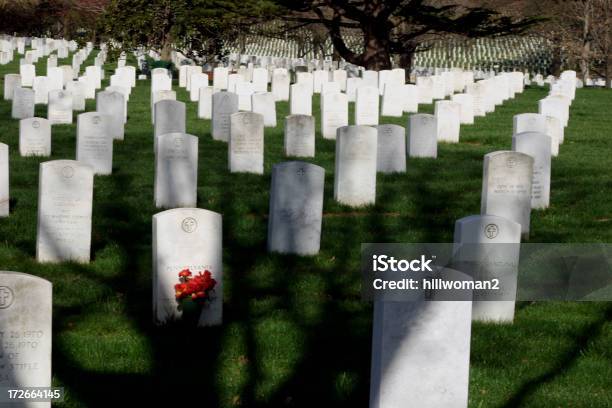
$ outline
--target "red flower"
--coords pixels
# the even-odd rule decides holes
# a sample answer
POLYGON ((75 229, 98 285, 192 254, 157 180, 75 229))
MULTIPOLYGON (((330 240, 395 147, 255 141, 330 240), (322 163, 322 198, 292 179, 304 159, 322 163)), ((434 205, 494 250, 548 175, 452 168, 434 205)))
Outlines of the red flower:
POLYGON ((178 275, 181 279, 181 277, 184 278, 188 277, 192 275, 191 271, 189 269, 185 269, 181 271, 180 271, 178 275))
POLYGON ((204 301, 210 299, 210 293, 216 285, 216 280, 212 278, 212 275, 210 271, 206 270, 195 275, 188 269, 185 269, 178 273, 179 279, 179 283, 174 286, 175 290, 175 296, 178 301, 186 298, 190 298, 194 301, 204 301))

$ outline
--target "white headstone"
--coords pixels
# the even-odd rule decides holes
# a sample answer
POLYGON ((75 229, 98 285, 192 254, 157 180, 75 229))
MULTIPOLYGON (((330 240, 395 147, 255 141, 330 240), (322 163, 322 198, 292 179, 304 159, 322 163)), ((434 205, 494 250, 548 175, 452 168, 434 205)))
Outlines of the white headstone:
POLYGON ((333 92, 331 93, 326 93, 322 95, 321 118, 321 132, 323 137, 327 139, 335 139, 338 128, 348 125, 348 98, 346 94, 333 92))
POLYGON ((203 119, 212 119, 212 102, 213 98, 214 88, 210 86, 205 86, 199 88, 198 107, 198 118, 203 119))
POLYGON ((377 126, 378 144, 377 155, 377 171, 383 173, 394 173, 406 171, 406 140, 405 129, 399 125, 389 124, 377 126))
POLYGON ((21 82, 21 78, 19 74, 6 74, 4 77, 4 100, 12 100, 14 91, 16 88, 20 87, 21 82))
POLYGON ((495 215, 506 218, 521 224, 522 234, 528 235, 530 226, 531 198, 534 159, 530 156, 523 153, 511 151, 497 151, 484 155, 483 181, 481 197, 481 215, 495 215))
POLYGON ((375 203, 376 193, 377 147, 377 131, 374 127, 362 126, 347 126, 338 129, 336 141, 334 189, 334 199, 341 203, 352 206, 361 206, 375 203))
POLYGON ((155 184, 154 191, 156 208, 197 207, 197 181, 198 159, 198 137, 184 133, 175 132, 157 135, 155 146, 155 184))
POLYGON ((38 262, 55 262, 68 261, 89 262, 90 254, 93 189, 93 171, 91 167, 78 161, 66 160, 57 160, 40 163, 38 207, 38 219, 36 253, 38 262))
POLYGON ((277 123, 276 116, 276 106, 275 99, 273 94, 268 92, 263 93, 256 93, 252 95, 252 112, 257 113, 262 115, 264 119, 264 127, 276 127, 277 123))
POLYGON ((72 124, 73 120, 73 101, 72 94, 69 92, 61 90, 53 90, 49 92, 48 101, 47 119, 53 124, 72 124))
POLYGON ((538 132, 526 132, 515 134, 512 139, 512 150, 527 154, 534 158, 533 167, 533 175, 531 197, 531 209, 543 209, 548 207, 550 202, 551 163, 551 138, 544 133, 538 132))
POLYGON ((230 172, 246 172, 250 173, 263 174, 264 152, 264 129, 263 116, 259 114, 250 112, 240 112, 231 115, 231 129, 228 148, 229 161, 229 168, 230 172))
POLYGON ((51 152, 51 125, 47 119, 34 117, 20 120, 19 135, 19 148, 21 156, 50 156, 51 152))
POLYGON ((468 94, 456 94, 451 96, 451 100, 456 103, 460 104, 460 124, 474 124, 474 99, 472 95, 468 94))
POLYGON ((379 121, 379 93, 378 88, 370 86, 362 86, 357 89, 357 93, 355 107, 355 125, 378 125, 379 121))
POLYGON ((0 143, 0 217, 5 217, 9 216, 10 205, 9 202, 10 198, 9 191, 9 148, 7 144, 0 143))
POLYGON ((290 115, 285 118, 284 137, 284 153, 286 156, 315 157, 315 121, 314 117, 306 115, 290 115))
POLYGON ((437 120, 438 134, 438 141, 453 143, 459 142, 460 130, 461 108, 460 103, 444 100, 435 102, 435 115, 437 120))
POLYGON ((154 320, 157 324, 161 324, 180 319, 182 314, 175 296, 175 285, 179 283, 178 273, 187 268, 196 273, 208 270, 216 281, 213 297, 203 306, 197 325, 201 327, 222 324, 223 285, 222 236, 222 218, 221 214, 199 208, 180 208, 161 212, 153 216, 153 309, 154 320))
POLYGON ((96 110, 99 114, 108 115, 108 129, 113 139, 122 140, 124 139, 125 98, 123 94, 116 92, 103 91, 96 94, 96 110))
POLYGON ((12 110, 11 117, 14 119, 23 119, 35 116, 34 115, 35 107, 35 95, 33 89, 26 88, 16 87, 13 92, 12 105, 12 110))
POLYGON ((305 115, 309 116, 312 115, 312 93, 308 85, 302 82, 298 82, 298 83, 291 85, 290 108, 290 115, 305 115))
POLYGON ((214 140, 230 141, 231 115, 239 111, 238 104, 238 95, 230 92, 215 92, 212 97, 212 136, 214 140))
POLYGON ((437 158, 437 121, 435 115, 425 114, 414 114, 409 117, 408 142, 408 157, 422 157, 437 158))
POLYGON ((186 110, 185 103, 179 101, 166 99, 158 102, 154 105, 155 113, 154 138, 157 138, 157 136, 169 133, 186 133, 186 110))
POLYGON ((77 115, 77 136, 76 159, 80 162, 87 164, 92 168, 95 174, 107 175, 112 173, 113 151, 113 136, 111 133, 111 116, 97 112, 88 112, 77 115))
POLYGON ((325 170, 317 165, 296 161, 274 164, 272 171, 272 176, 268 225, 268 250, 272 252, 287 253, 302 255, 314 255, 318 253, 320 248, 325 170))

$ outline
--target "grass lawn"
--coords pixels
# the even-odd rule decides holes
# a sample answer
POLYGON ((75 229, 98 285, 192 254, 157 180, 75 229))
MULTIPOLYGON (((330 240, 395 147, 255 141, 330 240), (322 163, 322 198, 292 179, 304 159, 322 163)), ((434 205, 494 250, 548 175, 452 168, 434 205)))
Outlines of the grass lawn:
MULTIPOLYGON (((485 117, 461 129, 461 144, 439 145, 438 159, 409 159, 407 174, 378 176, 377 205, 355 210, 333 201, 334 141, 324 140, 317 131, 315 163, 326 169, 323 229, 320 255, 311 258, 266 254, 267 217, 271 166, 282 161, 283 118, 288 114, 288 103, 277 103, 279 126, 265 132, 265 175, 229 174, 226 143, 211 140, 209 121, 197 119, 197 103, 187 102, 187 131, 199 137, 198 206, 223 214, 225 299, 223 327, 210 329, 156 328, 151 324, 151 218, 157 211, 153 202, 154 157, 148 81, 139 81, 132 92, 124 141, 115 141, 113 176, 95 176, 91 264, 42 265, 35 262, 38 171, 40 161, 76 158, 76 124, 53 126, 51 158, 21 158, 18 154, 18 121, 11 119, 11 103, 0 100, 0 141, 10 146, 11 216, 0 220, 0 269, 26 272, 51 280, 54 286, 53 384, 66 388, 65 407, 117 406, 128 397, 140 401, 132 406, 169 399, 173 407, 197 401, 199 407, 363 407, 368 405, 372 306, 360 300, 360 243, 365 242, 451 242, 455 219, 479 213, 483 154, 510 148, 513 114, 537 111, 537 101, 546 95, 546 89, 530 88, 485 117)), ((473 325, 470 376, 470 407, 612 407, 612 303, 566 303, 519 303, 514 325, 477 324, 473 325)), ((612 91, 597 89, 579 89, 559 157, 553 159, 550 209, 532 212, 531 242, 612 242, 612 91)), ((18 60, 0 67, 0 75, 18 72, 18 60)), ((402 118, 382 118, 381 122, 406 125, 407 115, 402 118)), ((174 82, 179 99, 186 102, 189 95, 174 82)), ((46 60, 37 63, 37 75, 45 75, 46 60)), ((315 96, 314 111, 320 129, 319 99, 315 96)), ((37 116, 46 117, 46 106, 36 106, 37 116)), ((87 111, 95 110, 95 101, 87 100, 87 111)), ((106 86, 113 68, 106 65, 106 86)), ((434 107, 426 105, 420 111, 432 113, 434 107)), ((83 67, 93 63, 94 51, 83 67)))

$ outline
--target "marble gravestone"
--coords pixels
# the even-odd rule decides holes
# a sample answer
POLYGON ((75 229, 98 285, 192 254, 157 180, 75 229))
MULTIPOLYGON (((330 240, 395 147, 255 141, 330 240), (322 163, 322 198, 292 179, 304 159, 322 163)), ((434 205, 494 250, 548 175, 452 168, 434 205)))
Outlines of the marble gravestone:
POLYGON ((73 101, 72 94, 63 90, 53 90, 49 92, 48 101, 47 119, 49 120, 51 124, 72 124, 73 120, 73 101))
POLYGON ((348 97, 342 93, 326 93, 322 95, 321 114, 321 133, 324 138, 329 139, 335 139, 338 128, 348 125, 348 118, 349 114, 348 103, 348 97))
POLYGON ((57 160, 40 163, 39 182, 37 239, 36 248, 36 257, 38 262, 50 262, 73 261, 88 263, 90 258, 93 188, 93 169, 88 165, 72 160, 57 160))
POLYGON ((66 84, 65 89, 72 94, 73 100, 73 111, 84 111, 86 106, 86 100, 85 95, 86 91, 86 87, 84 83, 77 81, 71 81, 66 84))
POLYGON ((460 104, 460 124, 474 124, 474 99, 472 95, 468 94, 456 94, 451 96, 451 101, 460 104))
POLYGON ((407 84, 402 87, 403 108, 403 112, 414 113, 418 112, 419 96, 419 91, 417 86, 412 84, 407 84))
POLYGON ((252 106, 251 99, 254 92, 254 85, 249 82, 240 82, 236 84, 235 91, 238 96, 239 110, 242 111, 252 111, 252 106))
POLYGON ((409 117, 408 141, 407 145, 409 157, 434 158, 437 158, 437 120, 435 116, 430 114, 414 114, 409 117))
POLYGON ((21 87, 32 87, 33 83, 33 80, 36 75, 36 69, 35 65, 31 64, 22 64, 19 68, 21 80, 21 87))
POLYGON ((469 275, 475 280, 486 280, 499 279, 499 291, 495 295, 497 300, 488 299, 478 293, 474 293, 472 308, 472 320, 479 321, 512 322, 514 317, 515 303, 517 287, 521 234, 521 225, 505 218, 492 215, 473 215, 456 220, 454 235, 453 262, 456 268, 469 275))
POLYGON ((156 135, 156 142, 154 190, 156 208, 197 207, 197 199, 198 140, 196 136, 178 132, 156 135))
POLYGON ((325 171, 322 167, 309 163, 297 161, 292 161, 273 165, 268 224, 268 252, 274 252, 303 255, 314 255, 318 253, 320 248, 325 171))
MULTIPOLYGON (((0 271, 0 334, 0 384, 0 388, 22 389, 29 387, 52 387, 51 355, 52 349, 52 286, 51 282, 33 275, 18 272, 0 271)), ((51 402, 24 402, 15 404, 7 403, 2 405, 18 407, 32 407, 51 408, 51 402)))
POLYGON ((378 88, 371 86, 362 86, 357 89, 355 108, 355 125, 369 125, 371 126, 378 125, 379 121, 379 105, 380 97, 378 88))
POLYGON ((404 102, 405 94, 403 85, 398 86, 394 84, 389 83, 385 85, 384 92, 382 98, 381 115, 391 117, 400 117, 403 115, 404 107, 404 102))
POLYGON ((315 157, 315 119, 313 116, 303 115, 290 115, 285 118, 284 135, 284 156, 311 157, 315 157))
POLYGON ((213 86, 215 90, 227 90, 228 86, 228 78, 229 72, 228 68, 224 67, 216 67, 213 71, 213 86))
MULTIPOLYGON (((407 407, 417 406, 421 408, 466 408, 468 403, 469 373, 472 302, 468 300, 450 301, 438 300, 434 297, 430 300, 420 300, 400 302, 374 301, 372 353, 370 388, 370 408, 407 407)), ((470 280, 465 274, 449 269, 444 269, 440 274, 444 280, 470 280)))
MULTIPOLYGON (((35 104, 48 104, 48 95, 47 76, 38 76, 34 78, 33 83, 32 89, 34 90, 35 94, 35 104)), ((69 91, 71 89, 66 89, 69 91)))
POLYGON ((438 141, 453 143, 459 142, 461 113, 461 106, 459 103, 445 100, 436 101, 435 106, 435 114, 437 121, 437 125, 438 133, 437 137, 438 141))
POLYGON ((23 119, 31 117, 34 117, 35 107, 35 94, 33 90, 26 88, 16 87, 13 92, 11 117, 14 119, 23 119))
POLYGON ((212 100, 214 88, 210 86, 204 86, 199 89, 198 106, 198 118, 203 119, 212 119, 212 100))
POLYGON ((377 126, 377 132, 378 138, 377 147, 377 171, 383 173, 398 173, 406 172, 406 140, 405 129, 399 125, 389 124, 377 126))
POLYGON ((88 112, 77 115, 77 138, 76 157, 77 161, 87 164, 93 169, 94 174, 107 175, 112 174, 113 152, 113 137, 110 124, 111 118, 107 115, 96 112, 88 112))
POLYGON ((19 131, 19 150, 21 156, 50 156, 51 152, 51 125, 47 119, 34 117, 20 120, 19 131))
POLYGON ((272 84, 271 90, 274 96, 276 101, 289 101, 290 80, 288 75, 284 73, 278 73, 273 75, 272 84))
POLYGON ((514 115, 513 120, 513 135, 526 132, 535 132, 547 134, 546 121, 546 116, 535 113, 524 113, 522 114, 514 115))
POLYGON ((481 199, 481 215, 496 215, 521 224, 522 236, 528 236, 530 227, 531 197, 534 160, 531 156, 523 153, 511 151, 497 151, 484 155, 483 180, 481 199))
POLYGON ((190 78, 190 101, 195 102, 199 101, 200 87, 208 87, 208 75, 203 73, 193 73, 190 78))
POLYGON ((154 135, 156 140, 158 136, 170 133, 185 133, 186 129, 186 108, 185 103, 179 101, 166 99, 160 101, 155 104, 155 116, 154 135))
POLYGON ((335 162, 334 197, 336 201, 354 207, 366 205, 375 203, 376 193, 377 147, 377 131, 374 127, 362 126, 347 126, 338 129, 336 141, 335 162))
POLYGON ((551 163, 551 138, 544 133, 538 132, 526 132, 515 134, 512 139, 512 150, 530 155, 534 159, 533 166, 533 175, 531 197, 531 209, 543 209, 548 208, 550 201, 551 163))
POLYGON ((4 100, 13 100, 13 94, 15 89, 21 86, 21 76, 18 74, 6 74, 4 77, 4 100))
POLYGON ((222 234, 222 218, 221 214, 203 209, 193 208, 177 208, 158 213, 153 216, 153 314, 154 322, 159 325, 178 320, 183 316, 176 299, 174 285, 178 283, 178 273, 182 270, 188 268, 195 274, 208 270, 217 282, 209 302, 205 303, 197 323, 198 327, 220 325, 222 321, 223 289, 222 234))
POLYGON ((564 134, 564 129, 561 123, 558 118, 551 116, 545 116, 546 126, 546 130, 545 134, 551 137, 551 153, 554 157, 558 156, 559 152, 559 145, 563 142, 564 134))
POLYGON ((9 215, 10 204, 9 185, 9 146, 3 143, 0 143, 0 217, 8 217, 9 215))
POLYGON ((266 92, 264 93, 257 93, 253 94, 251 98, 252 112, 257 113, 262 115, 264 119, 264 127, 277 127, 276 110, 276 104, 273 93, 266 92))
POLYGON ((264 154, 264 120, 262 115, 250 112, 241 112, 231 115, 231 129, 228 150, 228 160, 230 173, 245 172, 259 174, 263 174, 264 154))
POLYGON ((176 100, 176 92, 171 90, 161 90, 155 92, 151 94, 151 122, 154 126, 155 122, 155 104, 162 100, 176 100))
POLYGON ((312 93, 311 88, 307 83, 300 82, 291 85, 290 90, 290 115, 312 115, 312 93))
POLYGON ((229 92, 215 92, 212 97, 212 136, 214 140, 219 140, 228 142, 230 138, 231 116, 239 111, 239 103, 237 94, 229 92))
POLYGON ((96 94, 96 110, 99 114, 108 116, 108 130, 112 138, 118 140, 123 140, 124 136, 125 99, 124 95, 119 92, 102 91, 96 94))

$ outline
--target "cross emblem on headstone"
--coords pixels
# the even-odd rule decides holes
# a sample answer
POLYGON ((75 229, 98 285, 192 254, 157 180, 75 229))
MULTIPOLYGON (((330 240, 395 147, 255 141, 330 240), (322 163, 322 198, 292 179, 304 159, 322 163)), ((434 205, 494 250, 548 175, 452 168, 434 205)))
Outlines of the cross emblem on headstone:
POLYGON ((297 172, 297 173, 299 176, 303 176, 305 173, 305 169, 302 167, 298 169, 297 172))
POLYGON ((4 286, 0 287, 0 308, 5 308, 11 305, 13 296, 12 291, 7 287, 4 286))

